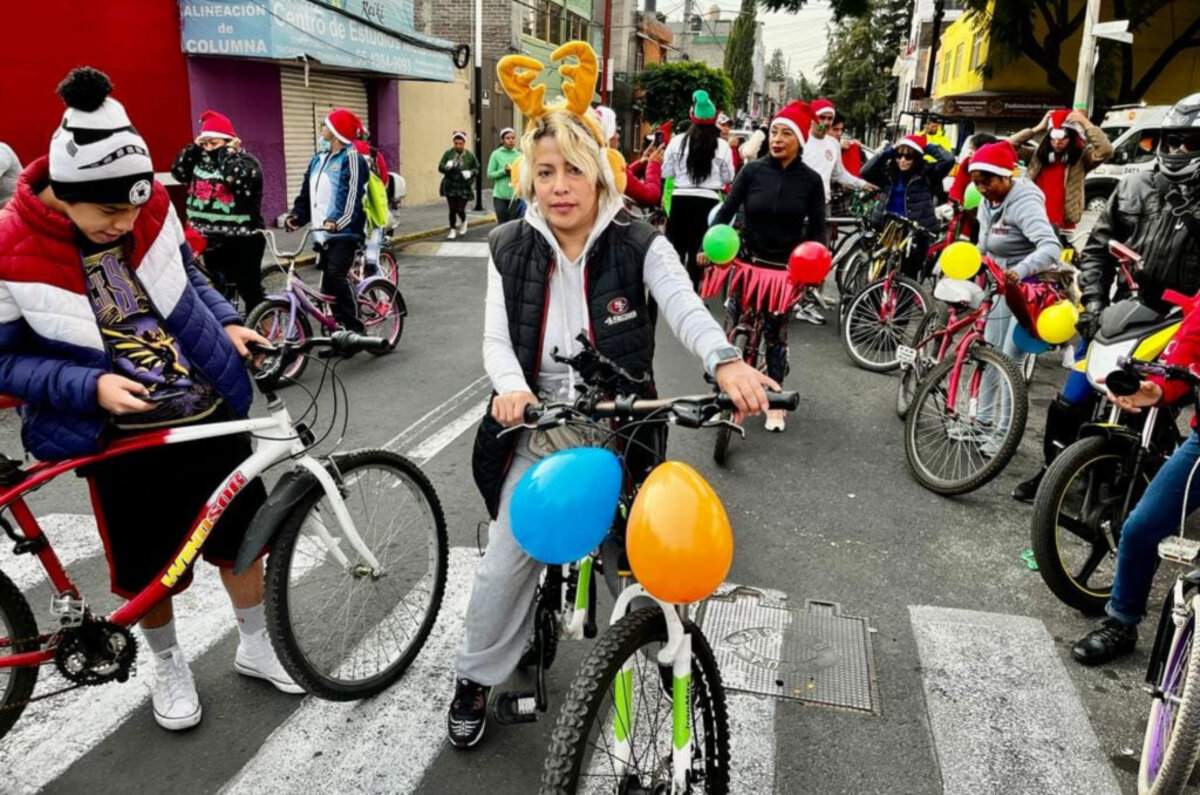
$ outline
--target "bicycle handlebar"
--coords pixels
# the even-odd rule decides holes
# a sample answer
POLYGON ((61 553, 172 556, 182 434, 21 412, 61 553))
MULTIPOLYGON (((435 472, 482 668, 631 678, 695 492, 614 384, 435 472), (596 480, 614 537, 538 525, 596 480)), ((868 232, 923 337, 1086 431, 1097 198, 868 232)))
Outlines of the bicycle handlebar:
POLYGON ((327 337, 310 337, 298 342, 285 342, 272 347, 265 346, 255 343, 249 343, 248 347, 254 355, 263 357, 261 361, 250 363, 254 378, 264 390, 269 390, 277 383, 284 368, 292 359, 291 357, 302 355, 315 348, 326 346, 342 356, 348 357, 364 351, 381 351, 387 349, 388 341, 382 338, 373 337, 347 330, 340 330, 327 337))
POLYGON ((302 237, 297 248, 294 252, 280 252, 277 246, 274 231, 267 229, 260 229, 254 231, 259 234, 265 238, 273 256, 278 260, 295 260, 304 251, 305 245, 312 231, 311 227, 306 226, 302 237))
MULTIPOLYGON (((671 398, 643 399, 623 395, 615 399, 595 401, 585 396, 573 402, 556 402, 526 406, 524 414, 524 426, 536 429, 551 427, 572 417, 594 420, 614 418, 644 418, 657 412, 664 412, 662 422, 672 421, 685 427, 697 428, 720 413, 736 409, 732 398, 724 392, 671 398)), ((767 392, 768 409, 794 411, 799 407, 800 397, 797 391, 767 392)))

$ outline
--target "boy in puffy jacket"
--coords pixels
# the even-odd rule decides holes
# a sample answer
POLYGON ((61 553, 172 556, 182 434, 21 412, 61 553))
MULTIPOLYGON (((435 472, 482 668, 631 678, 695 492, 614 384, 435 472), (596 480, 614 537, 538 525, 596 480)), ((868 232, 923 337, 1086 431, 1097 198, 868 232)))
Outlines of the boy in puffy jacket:
MULTIPOLYGON (((249 342, 265 343, 191 265, 183 229, 162 186, 154 182, 150 155, 102 72, 87 68, 74 70, 58 88, 68 107, 51 141, 49 155, 34 161, 22 172, 14 198, 0 219, 0 392, 22 399, 22 437, 27 450, 42 460, 97 454, 110 439, 126 434, 242 418, 250 408, 253 392, 242 362, 249 342)), ((214 490, 252 451, 247 436, 227 436, 193 443, 162 445, 89 464, 78 471, 88 478, 95 513, 105 540, 113 593, 129 598, 144 589, 181 547, 193 521, 214 490)), ((218 567, 234 608, 241 636, 234 666, 240 673, 267 680, 284 692, 301 692, 277 660, 265 631, 261 561, 238 576, 231 569, 248 522, 266 496, 260 480, 245 486, 215 526, 201 552, 218 567)), ((182 730, 200 722, 201 708, 187 661, 176 640, 170 599, 149 611, 140 626, 155 659, 154 717, 165 729, 182 730)))

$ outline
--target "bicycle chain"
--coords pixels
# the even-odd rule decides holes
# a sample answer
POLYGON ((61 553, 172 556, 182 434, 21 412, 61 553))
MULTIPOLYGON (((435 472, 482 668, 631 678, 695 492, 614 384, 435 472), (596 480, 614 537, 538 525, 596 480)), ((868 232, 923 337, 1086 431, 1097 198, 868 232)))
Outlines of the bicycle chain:
MULTIPOLYGON (((32 696, 26 699, 6 704, 0 706, 0 713, 24 708, 30 704, 52 698, 89 685, 85 683, 75 683, 53 691, 32 696)), ((53 675, 57 676, 65 681, 69 681, 57 669, 52 659, 36 667, 49 669, 53 675)), ((41 643, 41 636, 31 638, 19 639, 10 642, 10 647, 20 646, 28 641, 41 643)), ((136 659, 130 670, 130 677, 136 676, 136 659)), ((50 637, 52 641, 60 633, 56 633, 50 637)), ((95 684, 106 684, 106 682, 95 684)))

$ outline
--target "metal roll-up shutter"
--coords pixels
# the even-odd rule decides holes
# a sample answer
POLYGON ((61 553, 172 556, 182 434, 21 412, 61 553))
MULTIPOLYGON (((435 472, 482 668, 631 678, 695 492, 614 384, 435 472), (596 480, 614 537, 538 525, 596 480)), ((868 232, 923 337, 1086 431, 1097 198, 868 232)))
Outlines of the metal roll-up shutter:
POLYGON ((368 121, 368 102, 365 81, 359 77, 310 69, 306 86, 303 68, 281 67, 280 72, 288 198, 289 204, 298 195, 301 181, 314 152, 320 127, 329 111, 335 107, 345 107, 355 113, 365 125, 368 121))

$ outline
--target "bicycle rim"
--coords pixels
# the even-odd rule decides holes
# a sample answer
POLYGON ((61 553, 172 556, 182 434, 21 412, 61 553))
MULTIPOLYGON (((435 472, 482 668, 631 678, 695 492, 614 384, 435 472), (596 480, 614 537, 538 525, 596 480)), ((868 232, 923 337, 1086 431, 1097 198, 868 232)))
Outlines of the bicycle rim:
POLYGON ((897 347, 912 335, 912 330, 924 317, 930 306, 919 287, 903 277, 897 277, 893 281, 874 281, 858 293, 851 302, 843 325, 843 341, 852 360, 858 366, 875 371, 891 370, 899 366, 897 347))
POLYGON ((358 297, 359 316, 368 335, 386 340, 390 349, 398 343, 403 330, 404 319, 401 314, 397 291, 393 285, 385 282, 373 284, 365 289, 358 297))
POLYGON ((372 449, 336 457, 343 484, 343 498, 356 530, 385 573, 380 578, 369 574, 342 531, 324 491, 314 487, 296 507, 277 536, 267 565, 268 611, 271 636, 287 670, 308 692, 337 701, 377 694, 402 674, 424 643, 436 617, 444 589, 448 556, 445 525, 439 499, 423 472, 398 454, 372 449), (341 566, 319 534, 322 527, 350 560, 350 571, 341 566))
MULTIPOLYGON (((580 669, 559 714, 544 768, 541 793, 566 793, 671 792, 672 698, 666 691, 663 670, 669 682, 670 671, 659 665, 656 656, 666 641, 666 626, 660 607, 637 609, 612 626, 599 640, 580 669), (629 745, 628 762, 622 771, 616 747, 619 729, 629 745), (626 660, 632 665, 628 676, 621 673, 626 660)), ((728 793, 729 730, 723 685, 708 643, 695 625, 685 622, 693 644, 689 718, 692 734, 692 754, 688 793, 728 793)))
MULTIPOLYGON (((901 373, 897 396, 897 414, 901 420, 905 418, 921 380, 938 362, 936 356, 942 338, 933 338, 920 348, 914 361, 901 373)), ((930 310, 917 326, 909 341, 913 345, 927 338, 937 329, 944 325, 943 320, 937 312, 930 310)))
POLYGON ((949 396, 949 382, 956 363, 953 359, 944 360, 919 386, 906 420, 905 449, 911 470, 924 487, 945 495, 966 493, 980 487, 999 474, 1015 452, 1023 433, 1027 414, 1027 392, 1015 365, 1003 355, 985 347, 973 349, 961 364, 955 395, 949 396))
POLYGON ((389 282, 398 287, 398 265, 394 256, 390 253, 385 251, 380 254, 380 265, 381 273, 389 282))
MULTIPOLYGON (((0 570, 0 656, 33 651, 39 647, 38 628, 35 618, 20 589, 0 570)), ((38 666, 19 668, 5 667, 0 669, 0 739, 4 736, 18 720, 24 709, 24 703, 31 697, 39 672, 38 666)))
MULTIPOLYGON (((284 301, 269 301, 259 305, 247 318, 247 326, 256 331, 273 344, 278 345, 285 342, 292 343, 301 343, 311 336, 311 330, 306 317, 302 314, 303 310, 297 309, 294 322, 290 322, 291 312, 290 305, 284 301)), ((307 365, 307 358, 303 356, 296 356, 282 369, 281 376, 284 381, 298 379, 307 365)))
POLYGON ((1197 693, 1200 688, 1200 664, 1193 658, 1197 597, 1193 594, 1190 598, 1189 616, 1183 626, 1176 628, 1162 671, 1161 679, 1157 684, 1159 692, 1153 699, 1144 740, 1138 776, 1138 792, 1153 795, 1182 792, 1200 753, 1200 700, 1197 693))

